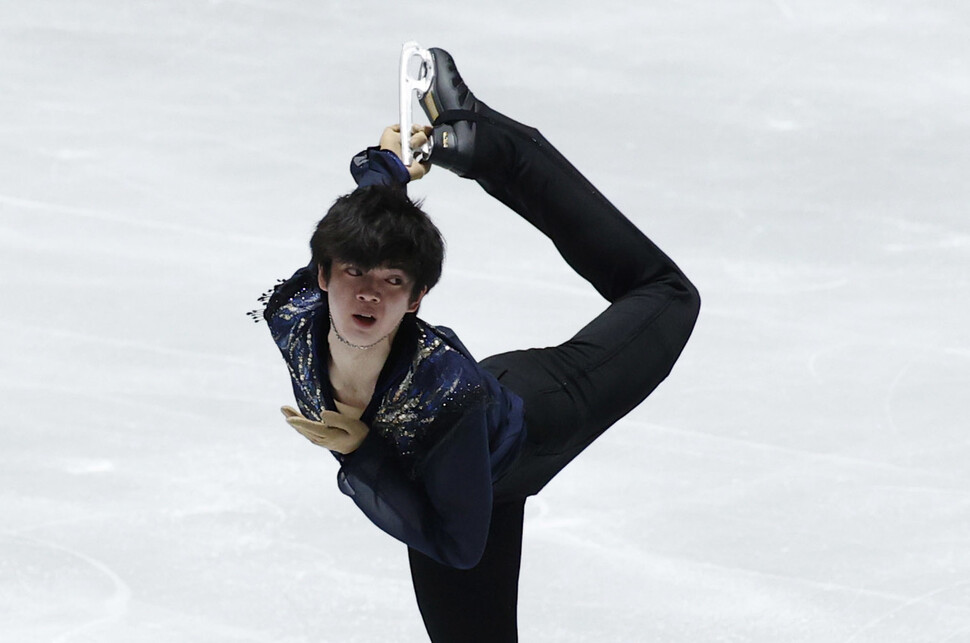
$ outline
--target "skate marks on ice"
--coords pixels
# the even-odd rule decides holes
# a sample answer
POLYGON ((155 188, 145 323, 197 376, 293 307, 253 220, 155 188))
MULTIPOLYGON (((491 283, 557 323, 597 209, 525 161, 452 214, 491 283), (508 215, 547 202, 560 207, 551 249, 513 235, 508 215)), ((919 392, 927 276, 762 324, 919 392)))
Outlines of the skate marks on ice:
MULTIPOLYGON (((521 617, 529 641, 783 641, 795 643, 964 643, 968 640, 966 424, 966 232, 964 226, 966 9, 956 4, 767 1, 715 9, 697 1, 652 7, 571 5, 553 18, 500 2, 493 12, 414 6, 424 20, 409 37, 451 48, 479 73, 482 97, 531 115, 528 121, 568 146, 577 113, 600 115, 604 96, 619 97, 623 123, 646 119, 640 134, 574 144, 587 168, 623 189, 611 195, 651 214, 642 224, 697 283, 705 299, 698 330, 673 374, 632 421, 613 428, 528 507, 521 617), (555 110, 560 74, 596 78, 597 92, 573 92, 569 110, 555 110), (481 33, 449 45, 450 22, 473 23, 481 33), (568 27, 577 13, 590 19, 580 43, 568 27), (953 325, 917 320, 915 311, 930 303, 927 316, 953 325)), ((214 293, 195 294, 196 325, 174 329, 157 305, 179 305, 202 284, 220 281, 222 291, 255 296, 305 251, 304 233, 332 196, 348 188, 345 164, 394 110, 394 63, 401 41, 374 35, 372 11, 254 0, 164 5, 52 2, 5 6, 6 100, 0 246, 13 302, 32 302, 3 321, 5 412, 0 463, 4 508, 25 526, 0 536, 0 596, 15 618, 53 606, 44 641, 422 641, 401 552, 353 515, 333 486, 332 467, 291 448, 272 415, 289 392, 264 332, 227 321, 214 293), (91 313, 91 298, 101 307, 129 301, 125 334, 91 313), (44 308, 56 301, 67 314, 53 319, 44 308), (336 99, 329 88, 340 87, 360 100, 336 99), (257 359, 236 348, 267 345, 257 359), (105 420, 105 404, 129 420, 105 420), (407 636, 389 632, 410 617, 407 636)), ((481 356, 566 333, 602 302, 586 287, 534 267, 559 264, 556 256, 535 257, 534 238, 507 236, 505 219, 474 215, 475 201, 439 208, 451 178, 435 173, 427 204, 454 222, 451 275, 514 302, 515 315, 498 315, 459 287, 425 306, 471 310, 462 317, 426 315, 487 346, 481 356), (504 270, 454 265, 470 252, 454 242, 463 235, 504 270)), ((35 640, 27 631, 0 615, 0 639, 35 640)))
MULTIPOLYGON (((629 513, 585 512, 587 521, 566 518, 575 514, 575 503, 565 499, 561 506, 562 518, 553 517, 560 509, 554 499, 553 506, 533 507, 526 515, 525 563, 522 579, 523 632, 549 633, 548 627, 556 627, 555 641, 593 641, 597 632, 607 627, 617 634, 616 640, 677 640, 676 632, 692 631, 699 640, 753 640, 818 641, 818 631, 826 631, 825 640, 839 641, 857 634, 856 643, 892 640, 937 641, 961 631, 970 613, 961 592, 964 584, 951 584, 920 596, 855 585, 851 576, 824 578, 763 564, 780 558, 765 539, 747 538, 743 528, 771 529, 772 524, 717 519, 729 525, 716 527, 722 550, 730 543, 760 550, 760 558, 729 560, 693 539, 691 526, 683 514, 650 513, 633 529, 629 513), (663 537, 665 529, 653 526, 658 520, 677 532, 689 545, 675 550, 663 537), (549 589, 581 579, 582 590, 558 594, 549 589), (883 631, 877 625, 890 614, 897 614, 902 621, 883 631), (718 622, 735 621, 728 639, 718 622), (555 603, 534 601, 535 596, 555 597, 555 603)), ((698 522, 696 528, 711 529, 698 522)), ((670 505, 682 500, 670 498, 670 505)), ((720 509, 720 517, 730 510, 720 509)))
MULTIPOLYGON (((755 257, 739 257, 732 259, 722 259, 718 264, 717 269, 723 279, 730 281, 732 291, 766 296, 781 295, 792 297, 800 295, 845 288, 852 283, 852 276, 848 270, 830 267, 821 267, 815 264, 791 260, 783 262, 767 259, 759 260, 755 257)), ((727 309, 716 307, 711 310, 705 309, 704 314, 728 315, 732 312, 727 309)))
MULTIPOLYGON (((584 549, 585 557, 603 562, 598 573, 592 563, 589 572, 597 580, 607 564, 621 580, 627 568, 639 565, 641 582, 632 590, 666 618, 678 612, 677 604, 668 604, 683 585, 686 599, 733 620, 739 640, 768 640, 772 627, 790 631, 780 640, 807 641, 844 639, 855 634, 858 641, 937 641, 964 630, 970 615, 967 584, 959 571, 966 566, 967 527, 958 508, 970 499, 964 482, 947 470, 891 458, 864 456, 851 450, 828 452, 751 439, 628 419, 621 422, 549 486, 546 505, 534 508, 532 537, 554 550, 542 573, 556 575, 555 560, 572 549, 584 549), (656 565, 669 564, 681 571, 662 579, 656 565), (750 623, 737 620, 747 609, 753 609, 750 623), (568 522, 565 517, 579 515, 584 520, 568 522), (872 534, 886 535, 877 543, 872 534), (797 623, 807 624, 801 634, 797 623)), ((576 556, 559 566, 577 567, 576 556)))
MULTIPOLYGON (((930 613, 939 614, 940 603, 959 608, 965 615, 970 615, 970 579, 953 583, 930 591, 924 594, 905 601, 873 619, 847 638, 843 643, 858 643, 864 640, 885 640, 881 637, 892 637, 898 633, 898 625, 892 622, 895 618, 920 618, 918 607, 931 607, 930 613), (915 612, 910 616, 907 611, 915 612)), ((953 641, 970 631, 970 626, 956 629, 942 638, 937 639, 938 643, 953 641)))
MULTIPOLYGON (((164 232, 182 236, 188 235, 205 239, 283 248, 289 248, 291 244, 273 240, 267 236, 245 235, 234 231, 195 224, 177 223, 170 220, 160 220, 148 218, 142 215, 136 216, 130 213, 116 213, 106 210, 81 207, 52 202, 0 194, 0 205, 23 212, 40 213, 52 216, 65 217, 69 220, 76 219, 86 219, 95 221, 113 227, 105 229, 105 238, 117 242, 118 230, 113 226, 120 226, 146 230, 152 232, 164 232)), ((10 233, 17 233, 19 228, 11 228, 10 233)))
POLYGON ((911 334, 900 332, 898 337, 881 339, 877 337, 840 342, 813 352, 805 364, 811 379, 805 383, 805 389, 823 392, 835 405, 847 430, 843 437, 844 448, 876 452, 882 460, 907 468, 932 470, 955 484, 967 483, 967 472, 961 464, 966 448, 963 436, 964 415, 960 410, 965 384, 970 376, 970 362, 966 349, 949 344, 948 332, 940 330, 935 344, 931 333, 911 334), (926 440, 927 427, 933 427, 934 440, 926 440))
MULTIPOLYGON (((128 511, 37 522, 0 535, 0 596, 10 616, 0 617, 0 627, 9 640, 65 642, 103 640, 171 641, 176 640, 241 641, 279 640, 281 617, 292 640, 319 640, 320 631, 344 632, 348 624, 325 626, 338 606, 319 588, 340 587, 342 597, 353 604, 342 610, 349 622, 372 610, 369 597, 380 578, 364 565, 351 568, 337 562, 336 548, 325 546, 325 539, 310 536, 286 537, 285 510, 267 499, 215 499, 197 506, 158 508, 136 513, 128 511), (262 593, 260 581, 273 585, 274 593, 262 593), (55 536, 60 543, 34 533, 55 536), (318 610, 311 610, 307 601, 316 603, 318 610)), ((384 582, 385 590, 408 596, 403 583, 384 582)))
POLYGON ((40 539, 6 531, 0 533, 0 565, 7 580, 0 584, 0 595, 5 608, 16 614, 16 621, 5 625, 4 630, 11 634, 19 629, 20 640, 48 640, 54 643, 65 643, 88 636, 98 628, 118 622, 127 614, 132 595, 131 587, 109 565, 78 550, 40 539), (5 629, 19 621, 19 628, 5 629))

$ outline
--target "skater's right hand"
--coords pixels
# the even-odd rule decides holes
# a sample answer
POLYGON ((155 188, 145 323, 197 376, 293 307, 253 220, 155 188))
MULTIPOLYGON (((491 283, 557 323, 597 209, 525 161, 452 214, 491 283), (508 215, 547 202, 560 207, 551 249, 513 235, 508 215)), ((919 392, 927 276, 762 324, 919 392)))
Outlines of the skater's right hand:
MULTIPOLYGON (((381 149, 393 151, 403 163, 403 153, 400 140, 400 125, 396 124, 386 127, 381 136, 379 145, 381 149)), ((412 149, 417 149, 426 143, 434 130, 431 126, 412 125, 412 135, 410 139, 410 145, 412 149)), ((408 169, 412 181, 418 180, 430 171, 431 167, 430 162, 413 162, 408 169)))
POLYGON ((369 432, 369 427, 359 420, 344 416, 332 411, 323 411, 319 422, 308 419, 292 407, 284 406, 281 410, 286 419, 287 423, 314 444, 345 455, 351 453, 357 449, 364 440, 369 432))

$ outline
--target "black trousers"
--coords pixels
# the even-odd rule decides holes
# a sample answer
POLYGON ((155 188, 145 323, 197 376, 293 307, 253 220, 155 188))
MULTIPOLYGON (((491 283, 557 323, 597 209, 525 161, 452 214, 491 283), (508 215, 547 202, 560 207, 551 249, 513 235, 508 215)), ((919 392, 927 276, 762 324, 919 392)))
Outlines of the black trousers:
POLYGON ((412 549, 408 552, 418 605, 433 643, 517 642, 516 611, 524 503, 596 438, 646 398, 669 373, 691 333, 701 304, 696 290, 674 263, 621 213, 538 132, 484 106, 476 126, 476 155, 469 176, 547 236, 570 266, 611 303, 609 307, 564 344, 554 347, 515 351, 490 357, 481 364, 524 400, 528 439, 514 466, 496 483, 493 515, 486 552, 477 567, 460 571, 440 564, 412 549))

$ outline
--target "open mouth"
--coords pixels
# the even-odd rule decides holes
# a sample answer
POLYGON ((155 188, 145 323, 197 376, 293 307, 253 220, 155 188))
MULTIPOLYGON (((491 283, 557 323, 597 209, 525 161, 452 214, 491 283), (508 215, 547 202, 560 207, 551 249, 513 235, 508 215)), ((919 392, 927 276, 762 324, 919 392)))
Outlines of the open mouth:
POLYGON ((373 326, 376 322, 376 318, 370 315, 362 314, 353 314, 352 316, 356 324, 366 328, 373 326))

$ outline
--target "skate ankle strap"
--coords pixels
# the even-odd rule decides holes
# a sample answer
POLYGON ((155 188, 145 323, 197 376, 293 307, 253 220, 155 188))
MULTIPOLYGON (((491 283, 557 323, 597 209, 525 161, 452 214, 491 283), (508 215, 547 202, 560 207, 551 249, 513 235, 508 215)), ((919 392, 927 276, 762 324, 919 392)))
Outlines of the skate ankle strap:
POLYGON ((480 114, 471 110, 459 109, 454 109, 441 112, 431 125, 435 126, 442 124, 449 124, 461 121, 478 121, 480 118, 480 114))

